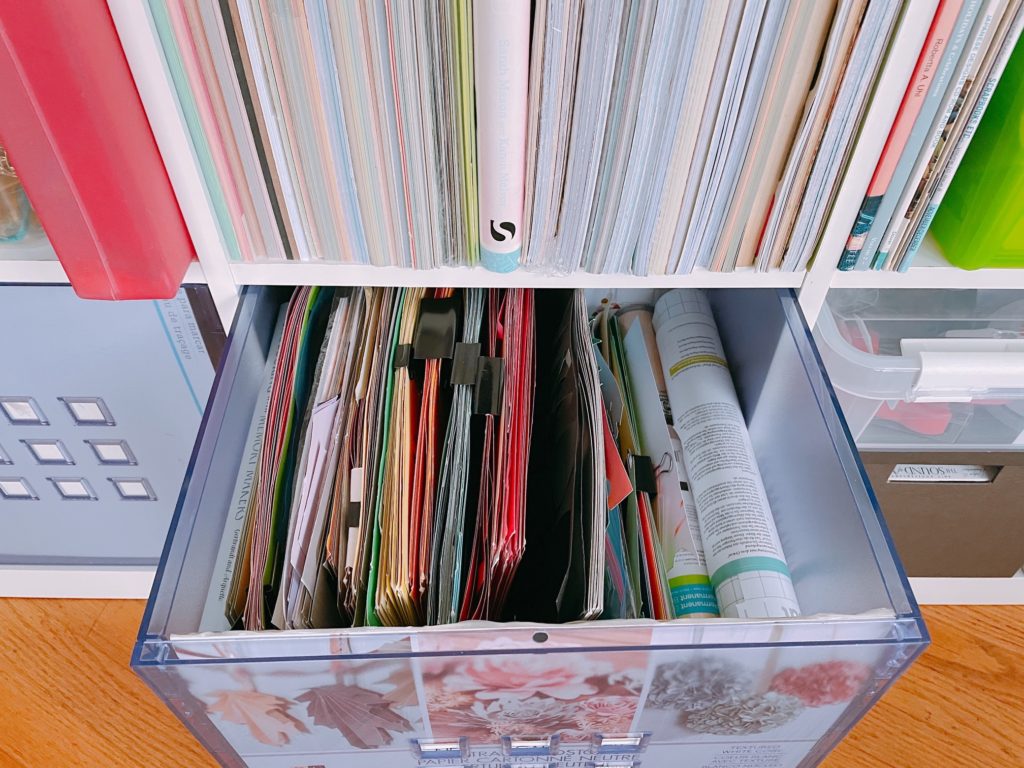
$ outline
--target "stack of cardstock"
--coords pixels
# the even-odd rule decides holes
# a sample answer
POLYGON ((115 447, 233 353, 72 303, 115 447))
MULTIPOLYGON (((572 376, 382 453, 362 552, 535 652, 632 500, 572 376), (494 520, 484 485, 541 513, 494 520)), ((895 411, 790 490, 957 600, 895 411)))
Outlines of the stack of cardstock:
MULTIPOLYGON (((724 2, 659 2, 586 4, 583 0, 547 0, 535 4, 527 156, 524 264, 539 270, 656 274, 688 273, 696 268, 725 271, 756 266, 760 269, 804 269, 819 231, 804 232, 799 248, 790 253, 791 220, 803 211, 820 219, 830 206, 804 183, 816 158, 844 158, 878 72, 899 8, 894 4, 853 0, 732 0, 724 2)), ((822 170, 817 189, 836 183, 840 168, 835 162, 822 170)))
POLYGON ((985 54, 1015 40, 1018 0, 726 0, 603 0, 443 0, 432 4, 390 2, 331 3, 324 0, 146 0, 226 252, 234 259, 324 261, 415 268, 481 264, 494 270, 666 274, 746 268, 800 270, 812 256, 880 83, 882 101, 898 99, 895 61, 929 53, 913 29, 965 11, 957 32, 933 100, 911 142, 906 115, 894 127, 884 166, 901 168, 890 195, 888 170, 872 186, 869 199, 884 191, 897 215, 871 219, 886 260, 890 246, 912 241, 910 222, 921 222, 940 182, 934 171, 950 164, 933 138, 948 123, 961 133, 949 105, 978 95, 1001 68, 985 54))
POLYGON ((335 297, 315 376, 316 383, 303 428, 302 446, 295 476, 300 481, 294 488, 281 584, 274 616, 275 626, 308 627, 333 619, 334 589, 330 572, 322 567, 323 551, 335 474, 342 445, 342 431, 355 377, 353 352, 363 326, 363 295, 357 291, 351 295, 335 297))
MULTIPOLYGON (((408 627, 471 621, 571 622, 604 619, 714 618, 720 612, 702 545, 703 503, 723 501, 718 493, 693 500, 683 456, 724 462, 732 448, 705 434, 686 451, 669 405, 668 368, 661 355, 667 342, 654 333, 658 316, 651 303, 590 305, 582 290, 302 287, 282 306, 267 358, 232 508, 243 512, 228 519, 202 620, 203 630, 305 629, 354 626, 408 627)), ((694 465, 696 488, 707 484, 707 467, 694 465)))
POLYGON ((544 417, 534 424, 534 447, 529 456, 530 491, 527 499, 526 524, 527 549, 511 605, 514 617, 521 620, 566 621, 597 618, 603 611, 606 510, 603 410, 600 400, 600 382, 589 331, 585 301, 580 291, 553 290, 536 292, 536 322, 545 332, 537 338, 537 376, 536 409, 544 417))
POLYGON ((408 626, 458 621, 463 618, 501 619, 526 547, 527 473, 534 420, 535 316, 532 290, 372 289, 299 288, 281 311, 247 444, 258 459, 253 476, 240 481, 235 494, 246 496, 245 513, 226 530, 221 565, 230 573, 231 593, 210 601, 203 621, 211 626, 290 629, 356 625, 408 626))
POLYGON ((485 304, 485 291, 481 289, 466 289, 463 293, 464 309, 460 336, 454 350, 450 381, 452 392, 448 423, 444 435, 436 498, 431 555, 430 581, 427 586, 428 598, 427 624, 452 623, 458 620, 463 584, 461 567, 467 506, 470 488, 470 476, 474 465, 471 459, 474 385, 476 381, 476 367, 470 363, 479 358, 480 336, 485 304))
POLYGON ((333 290, 305 287, 296 291, 281 320, 280 345, 274 371, 257 474, 247 519, 248 534, 246 563, 247 579, 243 610, 245 625, 259 630, 267 626, 276 602, 284 558, 286 533, 289 523, 296 462, 299 453, 301 421, 306 415, 306 406, 311 394, 315 363, 332 299, 333 290))
MULTIPOLYGON (((234 260, 297 259, 418 267, 477 263, 479 247, 472 1, 448 0, 435 6, 416 3, 346 3, 239 0, 211 4, 197 0, 148 0, 148 5, 227 250, 234 260)), ((497 23, 483 10, 485 32, 497 23)))
POLYGON ((489 291, 483 351, 474 388, 474 411, 482 422, 478 426, 482 447, 475 521, 460 615, 461 620, 501 618, 511 584, 523 556, 526 538, 526 497, 527 459, 531 438, 534 382, 534 326, 533 291, 519 289, 503 292, 493 289, 489 291))

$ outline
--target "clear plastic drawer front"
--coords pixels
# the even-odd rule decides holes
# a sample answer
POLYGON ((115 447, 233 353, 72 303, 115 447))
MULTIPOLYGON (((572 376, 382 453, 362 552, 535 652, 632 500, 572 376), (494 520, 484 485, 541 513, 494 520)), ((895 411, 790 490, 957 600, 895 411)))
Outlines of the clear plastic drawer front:
POLYGON ((573 766, 658 768, 811 765, 820 761, 927 643, 927 635, 792 293, 761 290, 709 292, 804 616, 796 619, 591 622, 567 625, 468 623, 418 629, 348 629, 283 632, 197 633, 238 469, 277 310, 288 291, 249 288, 243 299, 197 445, 132 665, 225 766, 296 768, 380 766, 573 766))
POLYGON ((861 448, 876 450, 1003 450, 1024 448, 1024 292, 997 290, 931 291, 911 290, 844 289, 831 291, 814 333, 854 437, 861 448))

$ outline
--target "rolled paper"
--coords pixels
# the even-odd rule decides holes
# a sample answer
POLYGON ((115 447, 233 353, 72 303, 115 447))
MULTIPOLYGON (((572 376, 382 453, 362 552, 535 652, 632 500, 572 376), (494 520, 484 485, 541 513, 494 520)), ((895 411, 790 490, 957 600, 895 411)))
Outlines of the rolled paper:
POLYGON ((723 618, 757 618, 799 616, 800 610, 792 581, 710 305, 703 292, 693 289, 679 289, 664 293, 655 306, 654 325, 676 431, 683 443, 683 460, 696 505, 697 518, 707 566, 723 618))
POLYGON ((517 268, 521 252, 524 199, 531 5, 520 0, 476 0, 473 4, 478 173, 479 225, 482 264, 488 269, 499 272, 508 272, 517 268))

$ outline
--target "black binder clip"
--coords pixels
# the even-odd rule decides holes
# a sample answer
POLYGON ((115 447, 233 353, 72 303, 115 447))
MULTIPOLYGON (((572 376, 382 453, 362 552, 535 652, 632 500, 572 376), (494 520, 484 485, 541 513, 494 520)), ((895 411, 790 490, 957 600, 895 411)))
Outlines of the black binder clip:
POLYGON ((503 385, 503 359, 495 357, 480 357, 478 361, 474 391, 474 413, 498 415, 501 409, 503 385))
POLYGON ((653 463, 649 456, 641 455, 633 455, 633 462, 635 486, 637 491, 646 493, 653 498, 657 495, 657 486, 656 475, 653 463))
POLYGON ((455 296, 446 298, 425 298, 420 301, 420 312, 413 339, 413 355, 417 360, 434 359, 450 359, 453 355, 457 330, 458 312, 458 300, 455 296))
POLYGON ((477 343, 467 343, 459 342, 455 346, 450 382, 452 386, 459 385, 472 385, 476 383, 478 363, 480 356, 481 345, 477 343))
POLYGON ((359 526, 361 515, 361 502, 357 501, 351 501, 346 505, 345 516, 345 525, 349 528, 354 528, 359 526))
POLYGON ((412 357, 412 345, 408 344, 400 344, 395 347, 393 362, 393 369, 397 370, 403 368, 408 367, 412 357))

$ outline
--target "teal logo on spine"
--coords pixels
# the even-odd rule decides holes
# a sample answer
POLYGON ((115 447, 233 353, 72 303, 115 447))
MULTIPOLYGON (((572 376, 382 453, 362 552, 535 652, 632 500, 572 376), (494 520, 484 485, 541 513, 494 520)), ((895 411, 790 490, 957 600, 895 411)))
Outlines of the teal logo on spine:
MULTIPOLYGON (((501 252, 489 249, 481 241, 480 246, 482 264, 489 270, 505 273, 515 270, 518 265, 521 248, 517 247, 511 252, 501 252)), ((517 231, 516 223, 509 221, 496 222, 492 218, 489 222, 490 235, 495 243, 508 243, 514 238, 517 231)), ((498 248, 507 247, 498 245, 498 248)))
POLYGON ((717 616, 719 612, 718 602, 709 581, 705 580, 701 582, 693 582, 681 584, 670 584, 671 594, 675 616, 680 617, 694 614, 709 613, 717 616))
POLYGON ((516 230, 515 222, 507 221, 498 222, 498 229, 496 229, 493 218, 490 222, 490 233, 493 239, 498 242, 504 242, 515 237, 516 230))

